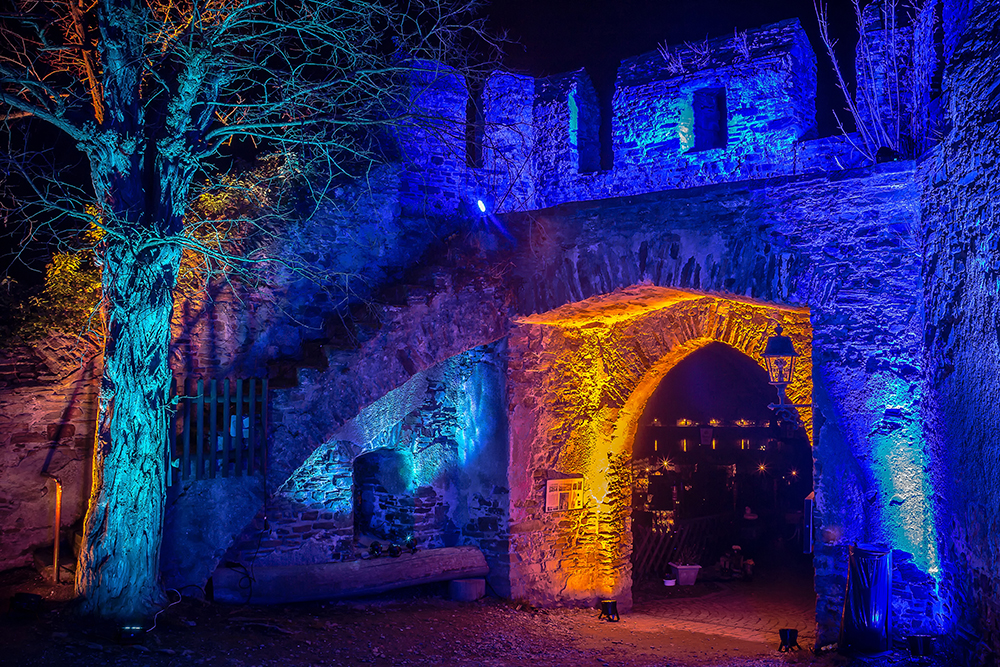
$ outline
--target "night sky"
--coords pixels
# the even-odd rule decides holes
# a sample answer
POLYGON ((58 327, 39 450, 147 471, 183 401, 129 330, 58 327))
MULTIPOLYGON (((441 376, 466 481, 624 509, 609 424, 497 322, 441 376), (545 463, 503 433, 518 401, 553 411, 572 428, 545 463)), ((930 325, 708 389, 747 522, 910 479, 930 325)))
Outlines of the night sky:
MULTIPOLYGON (((819 97, 817 104, 820 136, 835 133, 837 129, 830 109, 843 107, 842 99, 833 84, 833 75, 819 39, 813 0, 494 0, 490 8, 493 25, 503 30, 513 43, 508 45, 505 61, 506 68, 540 76, 586 67, 598 86, 601 80, 611 80, 619 60, 652 50, 664 40, 672 44, 730 35, 736 30, 744 30, 794 17, 800 20, 818 55, 819 97)), ((850 0, 830 0, 831 32, 839 39, 838 56, 843 64, 850 64, 857 37, 850 0)))
POLYGON ((712 343, 689 354, 670 371, 650 398, 641 421, 646 423, 656 416, 666 425, 675 425, 678 419, 688 419, 704 424, 715 418, 727 422, 743 419, 754 421, 769 421, 774 415, 766 406, 777 399, 776 391, 768 382, 767 372, 746 355, 722 343, 712 343))

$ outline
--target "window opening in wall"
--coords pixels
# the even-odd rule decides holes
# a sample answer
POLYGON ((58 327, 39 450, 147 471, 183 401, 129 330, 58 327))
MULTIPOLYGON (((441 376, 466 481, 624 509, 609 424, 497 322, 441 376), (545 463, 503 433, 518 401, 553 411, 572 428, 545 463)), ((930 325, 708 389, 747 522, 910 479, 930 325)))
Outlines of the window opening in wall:
POLYGON ((599 166, 600 170, 611 170, 614 165, 613 138, 613 101, 615 90, 617 73, 619 62, 615 61, 609 63, 587 66, 586 71, 590 77, 597 99, 599 122, 598 126, 599 166))
POLYGON ((601 166, 599 128, 600 130, 600 117, 596 96, 591 88, 576 86, 570 92, 568 99, 569 125, 570 145, 575 147, 578 160, 577 168, 579 173, 593 173, 599 171, 601 166))
POLYGON ((701 151, 726 147, 728 138, 726 92, 724 88, 706 88, 695 91, 693 103, 695 139, 693 151, 701 151))
POLYGON ((483 168, 483 147, 485 131, 484 96, 485 80, 477 77, 470 77, 468 81, 468 96, 466 110, 466 125, 465 129, 466 151, 466 166, 472 168, 483 168))

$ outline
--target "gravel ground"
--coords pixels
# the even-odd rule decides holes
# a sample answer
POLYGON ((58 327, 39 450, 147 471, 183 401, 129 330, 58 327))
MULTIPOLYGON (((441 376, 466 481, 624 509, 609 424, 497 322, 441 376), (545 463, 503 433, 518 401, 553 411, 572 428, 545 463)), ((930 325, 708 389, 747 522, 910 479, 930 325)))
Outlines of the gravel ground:
MULTIPOLYGON (((224 606, 186 598, 159 614, 153 630, 143 633, 138 644, 124 646, 116 640, 114 628, 81 620, 73 611, 71 586, 49 586, 33 569, 0 572, 0 664, 22 667, 49 665, 64 667, 103 665, 123 667, 201 665, 214 667, 279 666, 470 666, 499 667, 528 665, 542 667, 613 666, 629 667, 701 665, 759 667, 790 665, 893 667, 917 664, 899 653, 877 659, 851 660, 835 653, 817 657, 805 650, 781 654, 775 646, 695 633, 659 632, 639 620, 640 614, 624 615, 618 624, 599 620, 597 610, 579 609, 541 610, 492 598, 466 604, 445 599, 442 588, 430 586, 358 601, 277 606, 224 606), (45 597, 40 612, 33 618, 20 618, 8 612, 8 602, 15 591, 39 593, 45 597)), ((921 663, 928 667, 948 664, 937 661, 921 663)))

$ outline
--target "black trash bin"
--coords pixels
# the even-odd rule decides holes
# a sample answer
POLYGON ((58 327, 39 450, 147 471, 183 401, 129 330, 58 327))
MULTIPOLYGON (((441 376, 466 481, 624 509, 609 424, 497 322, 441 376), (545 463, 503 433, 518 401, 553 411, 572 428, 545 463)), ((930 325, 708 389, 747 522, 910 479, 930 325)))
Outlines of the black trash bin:
POLYGON ((850 546, 849 571, 842 622, 840 646, 843 651, 868 655, 884 653, 890 651, 891 617, 891 551, 880 546, 867 544, 850 546))

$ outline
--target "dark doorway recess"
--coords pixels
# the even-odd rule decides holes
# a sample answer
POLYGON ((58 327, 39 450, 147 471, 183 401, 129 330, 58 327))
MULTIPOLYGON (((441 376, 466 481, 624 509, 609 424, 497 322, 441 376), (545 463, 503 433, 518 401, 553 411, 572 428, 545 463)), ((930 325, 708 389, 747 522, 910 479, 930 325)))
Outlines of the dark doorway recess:
POLYGON ((812 453, 807 435, 800 425, 776 419, 767 406, 777 398, 764 369, 744 353, 722 343, 710 343, 687 356, 665 375, 647 403, 638 428, 633 449, 635 487, 633 497, 633 589, 660 587, 670 561, 701 565, 699 581, 752 581, 754 571, 732 566, 752 558, 755 568, 787 568, 798 563, 809 569, 809 558, 802 555, 802 502, 812 490, 812 453))
POLYGON ((408 453, 386 449, 378 449, 358 457, 354 463, 354 518, 356 539, 373 540, 401 543, 414 532, 415 520, 415 502, 410 482, 412 475, 412 460, 408 453))

